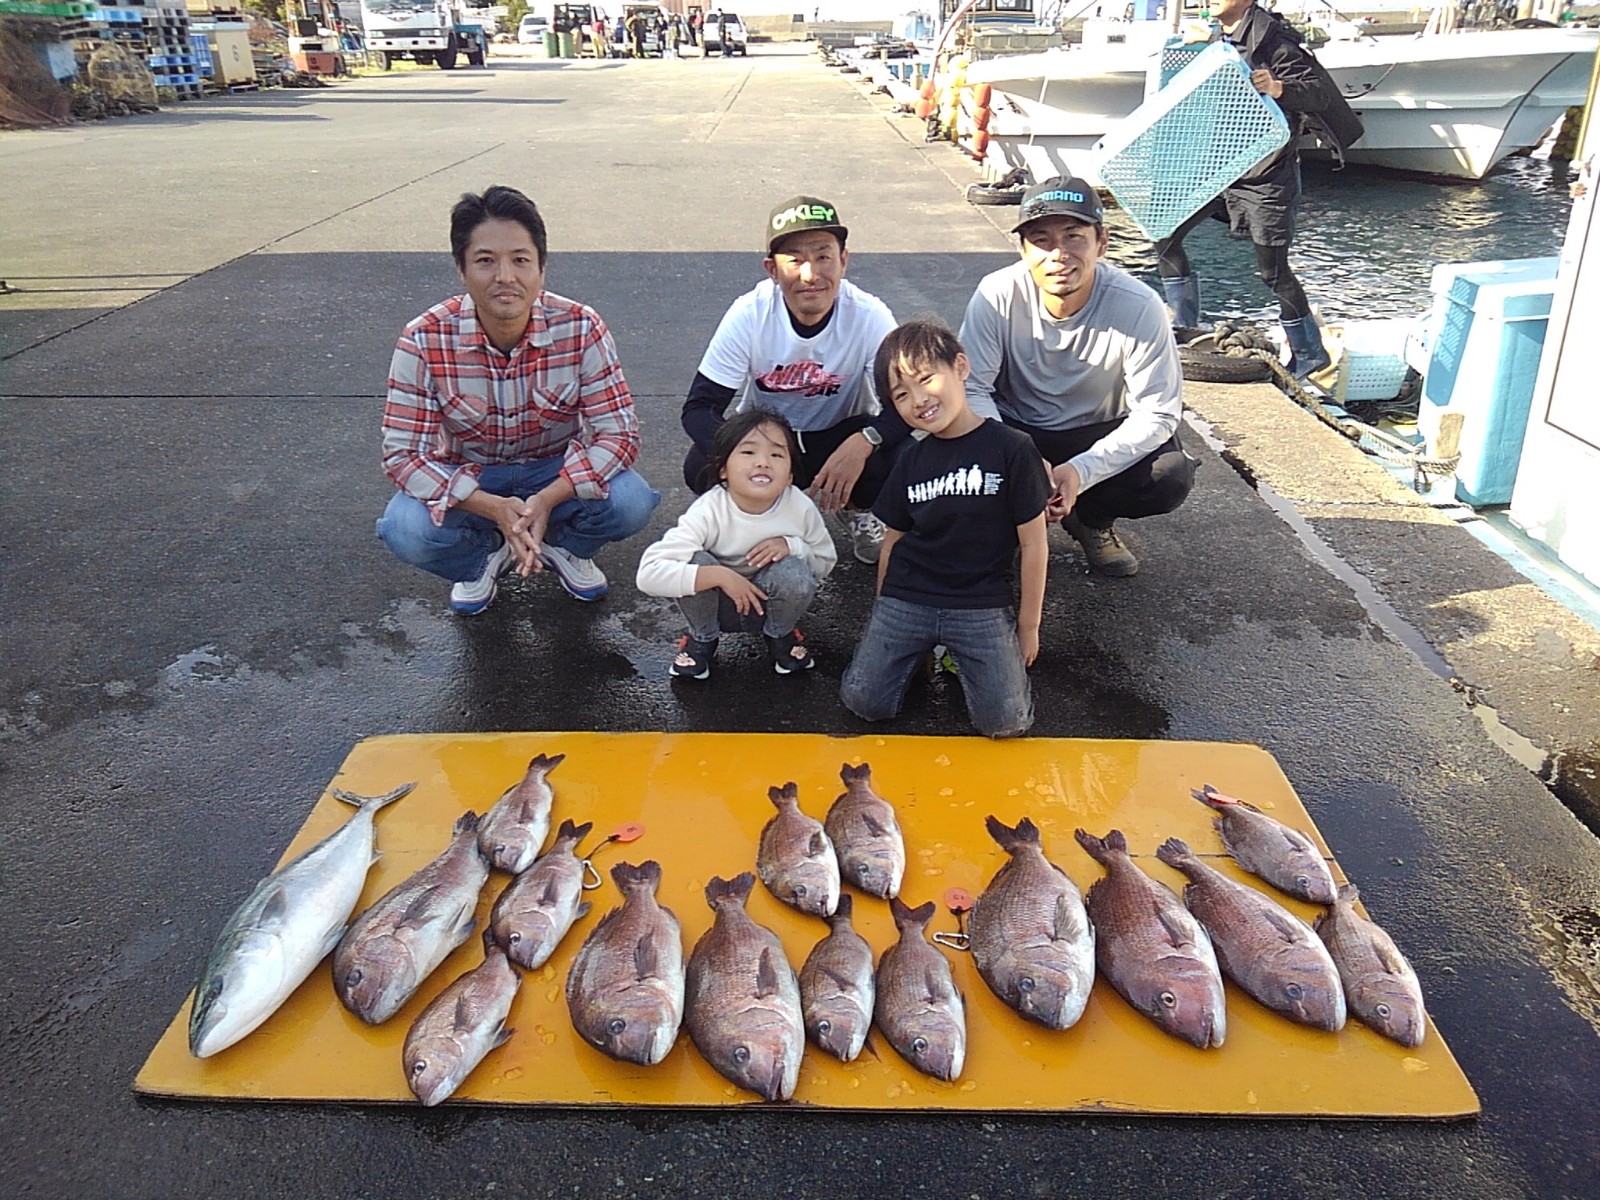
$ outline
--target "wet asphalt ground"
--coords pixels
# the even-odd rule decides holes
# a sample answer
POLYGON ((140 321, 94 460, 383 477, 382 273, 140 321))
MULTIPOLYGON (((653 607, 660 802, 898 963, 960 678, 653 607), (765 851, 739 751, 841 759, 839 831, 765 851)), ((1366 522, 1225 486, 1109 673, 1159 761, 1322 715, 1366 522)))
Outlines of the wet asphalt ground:
MULTIPOLYGON (((993 217, 961 201, 971 168, 806 56, 756 53, 749 60, 599 65, 494 60, 490 71, 404 72, 321 91, 222 99, 116 124, 0 137, 8 216, 0 236, 0 276, 29 289, 0 300, 1 528, 0 903, 0 1195, 48 1197, 883 1196, 1593 1196, 1600 1181, 1597 843, 1544 787, 1491 743, 1448 685, 1381 629, 1228 462, 1188 434, 1203 467, 1189 504, 1129 531, 1144 568, 1134 580, 1091 579, 1057 530, 1035 686, 1039 735, 1259 742, 1276 756, 1344 866, 1420 972, 1434 1018, 1484 1103, 1480 1119, 1450 1123, 859 1116, 798 1112, 607 1112, 205 1104, 138 1099, 132 1077, 186 994, 219 924, 273 862, 354 741, 384 733, 540 729, 861 732, 837 701, 837 683, 870 598, 870 571, 843 563, 806 625, 819 669, 785 681, 730 643, 708 688, 676 690, 666 682, 674 611, 631 587, 638 551, 685 508, 677 409, 707 337, 729 301, 759 278, 758 227, 774 200, 802 190, 834 199, 852 229, 850 276, 905 317, 926 310, 956 322, 976 280, 1012 254, 993 217), (496 182, 520 185, 541 203, 551 230, 550 288, 594 304, 613 329, 645 428, 643 471, 664 495, 649 533, 599 556, 614 585, 606 601, 581 607, 543 578, 510 587, 480 620, 452 618, 442 585, 391 560, 371 532, 390 490, 377 465, 377 427, 390 346, 402 323, 453 289, 445 216, 456 195, 496 182)), ((919 689, 894 733, 966 734, 958 694, 919 689)), ((1213 397, 1247 442, 1253 403, 1213 397)), ((1258 394, 1264 424, 1280 401, 1258 394)))

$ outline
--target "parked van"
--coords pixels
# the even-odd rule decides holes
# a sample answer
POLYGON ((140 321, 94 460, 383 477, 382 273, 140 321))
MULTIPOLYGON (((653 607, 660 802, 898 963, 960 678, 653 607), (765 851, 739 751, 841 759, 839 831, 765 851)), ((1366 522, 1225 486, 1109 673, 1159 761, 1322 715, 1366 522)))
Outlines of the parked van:
POLYGON ((719 30, 725 30, 732 52, 747 57, 747 32, 741 20, 736 14, 728 12, 712 12, 705 15, 702 33, 703 51, 707 54, 723 52, 719 30))

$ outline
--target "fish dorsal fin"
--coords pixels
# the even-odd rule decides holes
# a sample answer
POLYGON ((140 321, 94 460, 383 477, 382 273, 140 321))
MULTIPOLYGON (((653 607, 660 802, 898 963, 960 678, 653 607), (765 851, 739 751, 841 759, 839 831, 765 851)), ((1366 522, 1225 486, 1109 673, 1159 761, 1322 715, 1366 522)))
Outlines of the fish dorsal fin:
POLYGON ((500 1047, 510 1040, 516 1030, 511 1028, 507 1028, 502 1020, 497 1030, 491 1049, 500 1047))
POLYGON ((397 928, 420 928, 428 923, 430 912, 438 891, 437 887, 424 888, 413 900, 397 922, 397 928))
POLYGON ((1274 908, 1264 908, 1263 916, 1285 941, 1292 944, 1305 940, 1305 931, 1293 917, 1274 908))
POLYGON ((780 977, 772 957, 773 950, 769 947, 762 950, 757 971, 757 997, 762 998, 776 994, 780 988, 780 977))
POLYGON ((1158 903, 1153 902, 1156 918, 1166 933, 1169 941, 1175 948, 1193 944, 1193 939, 1191 931, 1184 929, 1178 922, 1175 916, 1164 907, 1158 903))
POLYGON ((869 833, 876 837, 887 836, 889 831, 869 813, 862 813, 861 818, 869 833))
POLYGON ((655 976, 658 970, 658 952, 651 938, 647 935, 641 937, 636 945, 634 953, 634 965, 637 979, 643 979, 655 976))
POLYGON ((1372 950, 1387 973, 1394 975, 1409 975, 1411 971, 1409 966, 1396 948, 1386 939, 1373 939, 1372 950))
POLYGON ((809 842, 807 857, 814 859, 823 857, 827 848, 827 843, 824 833, 819 829, 813 833, 809 842))
POLYGON ((1072 903, 1070 897, 1064 894, 1057 898, 1054 913, 1053 936, 1056 941, 1077 941, 1084 935, 1083 919, 1078 905, 1072 903))

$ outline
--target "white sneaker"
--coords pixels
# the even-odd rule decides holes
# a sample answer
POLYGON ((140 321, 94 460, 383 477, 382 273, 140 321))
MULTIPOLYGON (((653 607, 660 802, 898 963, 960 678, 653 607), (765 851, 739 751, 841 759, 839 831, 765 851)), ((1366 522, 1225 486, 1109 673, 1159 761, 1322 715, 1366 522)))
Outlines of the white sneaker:
POLYGON ((450 608, 459 615, 474 615, 483 611, 491 604, 497 594, 497 579, 507 570, 512 554, 509 544, 502 541, 501 546, 489 556, 481 574, 474 579, 455 583, 450 591, 450 608))
POLYGON ((875 564, 879 561, 886 528, 883 523, 871 511, 860 511, 849 516, 846 521, 850 534, 854 558, 865 564, 875 564))
POLYGON ((541 556, 546 566, 556 574, 564 588, 575 598, 585 602, 597 600, 608 593, 608 581, 601 569, 590 559, 580 558, 561 548, 548 543, 541 543, 541 556))

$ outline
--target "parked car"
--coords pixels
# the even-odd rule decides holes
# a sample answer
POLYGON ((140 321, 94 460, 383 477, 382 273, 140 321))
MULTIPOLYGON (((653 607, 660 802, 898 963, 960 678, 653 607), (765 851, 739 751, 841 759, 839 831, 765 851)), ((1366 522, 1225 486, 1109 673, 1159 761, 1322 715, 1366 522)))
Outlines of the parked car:
POLYGON ((731 47, 734 53, 745 57, 748 53, 746 30, 741 20, 736 14, 727 12, 719 13, 714 12, 705 15, 702 36, 704 54, 723 53, 719 30, 725 29, 731 47))
POLYGON ((523 17, 519 25, 517 33, 517 42, 523 44, 541 44, 544 40, 545 34, 550 31, 550 23, 548 18, 542 15, 527 14, 523 17))

